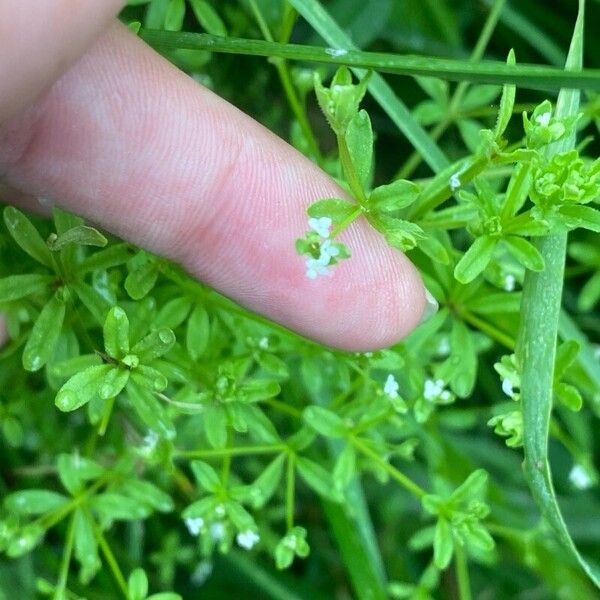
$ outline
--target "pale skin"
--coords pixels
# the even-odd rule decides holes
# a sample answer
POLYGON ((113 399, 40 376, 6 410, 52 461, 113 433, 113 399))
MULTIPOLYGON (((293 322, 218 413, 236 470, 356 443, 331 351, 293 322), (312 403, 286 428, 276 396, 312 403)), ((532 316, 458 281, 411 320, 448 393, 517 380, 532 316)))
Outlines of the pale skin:
POLYGON ((352 258, 334 267, 332 277, 306 278, 303 260, 294 250, 294 240, 307 230, 305 208, 316 199, 344 194, 326 174, 265 128, 175 68, 114 20, 123 2, 112 0, 21 0, 17 3, 0 0, 0 181, 6 187, 1 199, 26 207, 43 197, 138 245, 180 263, 188 272, 240 303, 320 342, 348 350, 370 350, 397 342, 418 324, 427 303, 419 274, 406 257, 391 248, 364 222, 357 222, 341 236, 352 252, 352 258))

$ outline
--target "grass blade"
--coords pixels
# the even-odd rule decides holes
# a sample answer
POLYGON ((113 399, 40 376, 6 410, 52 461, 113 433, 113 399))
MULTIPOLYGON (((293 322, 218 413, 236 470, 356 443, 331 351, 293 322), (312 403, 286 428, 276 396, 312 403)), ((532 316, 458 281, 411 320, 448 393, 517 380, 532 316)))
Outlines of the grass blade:
MULTIPOLYGON (((524 285, 519 342, 517 355, 522 369, 522 392, 525 463, 525 470, 533 495, 542 512, 571 556, 576 559, 596 586, 600 587, 600 568, 589 563, 578 551, 569 533, 556 498, 548 458, 548 443, 553 395, 553 375, 562 296, 567 239, 567 233, 559 233, 540 238, 536 246, 544 258, 546 269, 539 273, 528 272, 524 285)), ((580 0, 578 16, 566 65, 568 69, 579 70, 582 64, 583 44, 584 0, 580 0)), ((581 93, 574 90, 561 90, 557 105, 557 115, 565 116, 577 112, 581 93)), ((555 145, 551 150, 559 152, 574 147, 576 137, 572 137, 555 145)))
MULTIPOLYGON (((400 75, 437 77, 446 80, 493 84, 515 84, 522 88, 554 91, 564 88, 600 91, 600 69, 570 71, 546 65, 526 64, 508 65, 504 62, 487 60, 474 63, 468 60, 440 58, 429 56, 405 55, 377 52, 367 52, 354 49, 345 33, 332 21, 326 28, 322 23, 311 18, 312 12, 303 8, 307 16, 322 29, 318 31, 332 47, 328 48, 296 44, 283 44, 261 40, 216 36, 199 33, 160 31, 140 29, 139 36, 154 47, 165 49, 197 49, 225 53, 272 57, 303 61, 344 65, 359 69, 370 69, 380 72, 400 75)), ((302 7, 312 5, 317 0, 291 0, 292 4, 302 7)), ((373 78, 370 87, 381 87, 377 78, 373 78)))

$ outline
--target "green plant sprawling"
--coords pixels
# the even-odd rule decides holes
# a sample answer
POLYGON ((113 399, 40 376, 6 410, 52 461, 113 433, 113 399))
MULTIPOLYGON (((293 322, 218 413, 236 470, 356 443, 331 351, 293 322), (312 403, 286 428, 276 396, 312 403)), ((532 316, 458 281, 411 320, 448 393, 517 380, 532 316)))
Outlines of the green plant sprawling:
MULTIPOLYGON (((188 276, 178 266, 85 224, 82 219, 56 208, 49 222, 6 205, 1 242, 0 306, 9 336, 0 361, 0 598, 113 598, 167 600, 199 597, 417 599, 534 597, 592 600, 600 594, 600 500, 599 489, 600 347, 598 305, 600 298, 600 160, 597 155, 600 116, 598 63, 584 66, 584 23, 598 17, 597 5, 557 14, 564 36, 535 3, 484 2, 473 15, 468 2, 431 2, 279 0, 131 0, 121 16, 131 29, 181 67, 273 128, 335 178, 346 193, 345 198, 316 198, 307 208, 307 229, 296 233, 297 268, 318 282, 357 251, 338 237, 358 219, 366 220, 392 247, 409 255, 441 309, 399 344, 376 352, 350 353, 320 346, 244 309, 188 276), (252 76, 236 77, 238 64, 220 52, 271 57, 270 61, 242 58, 252 76), (382 78, 379 72, 413 75, 414 79, 382 78), (552 67, 533 67, 540 54, 552 67)), ((598 39, 589 39, 591 57, 598 56, 598 39)))

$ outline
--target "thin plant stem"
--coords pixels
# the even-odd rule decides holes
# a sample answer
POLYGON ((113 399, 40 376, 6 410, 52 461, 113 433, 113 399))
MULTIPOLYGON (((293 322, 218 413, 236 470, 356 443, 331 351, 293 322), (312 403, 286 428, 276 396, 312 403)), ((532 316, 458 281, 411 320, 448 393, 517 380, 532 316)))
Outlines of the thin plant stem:
POLYGON ((245 456, 276 453, 286 451, 286 446, 281 443, 276 445, 264 445, 250 446, 234 447, 219 449, 180 450, 174 452, 173 458, 190 459, 196 458, 200 459, 221 458, 227 456, 245 456))
POLYGON ((292 451, 288 455, 286 486, 286 522, 287 530, 290 531, 294 525, 295 501, 295 466, 296 456, 292 451))
POLYGON ((348 438, 358 451, 372 460, 392 477, 396 481, 403 487, 414 495, 420 498, 426 495, 426 491, 389 463, 383 459, 365 443, 362 439, 355 437, 348 438))
POLYGON ((58 582, 54 594, 54 598, 57 600, 62 600, 66 588, 71 558, 74 544, 75 532, 75 517, 76 513, 72 514, 68 527, 60 570, 58 582))
POLYGON ((128 586, 125 578, 113 553, 112 550, 99 526, 90 514, 89 518, 90 518, 96 540, 102 552, 114 578, 125 598, 129 598, 128 586))
POLYGON ((458 586, 459 600, 472 600, 471 586, 467 559, 464 547, 458 542, 455 546, 455 564, 458 586))
MULTIPOLYGON (((322 155, 303 106, 294 86, 287 63, 284 59, 275 59, 273 63, 276 69, 285 94, 291 109, 298 123, 310 149, 310 150, 319 165, 324 161, 322 155)), ((261 11, 255 0, 249 0, 250 6, 263 36, 268 42, 273 42, 274 39, 261 11)), ((291 33, 296 17, 295 11, 288 11, 286 15, 291 15, 287 23, 284 23, 283 34, 279 42, 283 44, 287 42, 291 33), (290 27, 289 22, 290 20, 292 24, 290 27)))
MULTIPOLYGON (((492 34, 498 22, 505 0, 496 0, 490 11, 474 48, 470 57, 470 61, 474 62, 480 60, 490 40, 492 34)), ((449 102, 446 119, 437 124, 430 134, 433 140, 437 141, 453 123, 460 118, 458 110, 466 92, 470 84, 463 81, 458 84, 449 102)), ((394 179, 400 179, 409 177, 419 165, 422 161, 421 154, 415 151, 411 155, 399 170, 394 179)))

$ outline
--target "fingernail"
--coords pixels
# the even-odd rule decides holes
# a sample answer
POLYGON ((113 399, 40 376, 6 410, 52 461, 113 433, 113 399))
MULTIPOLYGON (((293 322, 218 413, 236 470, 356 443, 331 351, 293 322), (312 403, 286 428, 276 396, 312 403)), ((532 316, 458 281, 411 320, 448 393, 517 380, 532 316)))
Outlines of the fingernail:
POLYGON ((425 289, 425 295, 426 303, 425 308, 421 317, 419 324, 421 324, 427 321, 431 318, 437 313, 439 309, 439 305, 437 301, 434 297, 429 290, 425 289))

